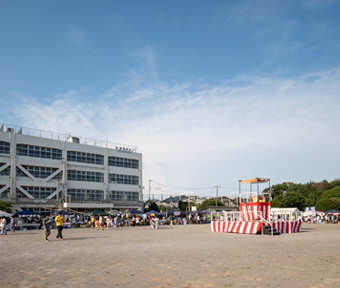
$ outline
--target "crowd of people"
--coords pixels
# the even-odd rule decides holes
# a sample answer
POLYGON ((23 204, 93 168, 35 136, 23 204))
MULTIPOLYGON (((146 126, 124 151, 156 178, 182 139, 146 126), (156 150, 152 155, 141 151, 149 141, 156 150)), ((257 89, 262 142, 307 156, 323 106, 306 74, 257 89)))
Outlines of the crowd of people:
POLYGON ((107 228, 116 228, 126 226, 133 226, 131 227, 139 226, 144 226, 149 225, 155 228, 161 225, 175 225, 198 224, 202 224, 210 222, 210 215, 201 215, 197 214, 185 216, 179 216, 169 215, 168 217, 164 216, 141 214, 132 215, 126 214, 118 214, 104 217, 101 215, 96 216, 92 216, 88 223, 92 228, 102 229, 107 228))
MULTIPOLYGON (((91 227, 100 230, 104 230, 104 228, 117 228, 125 226, 129 226, 133 227, 140 226, 149 226, 153 229, 159 229, 161 225, 176 225, 201 224, 210 223, 210 213, 202 214, 174 215, 163 215, 131 214, 121 213, 114 215, 104 216, 100 214, 94 215, 88 219, 84 219, 79 215, 64 215, 60 210, 55 217, 50 217, 50 215, 46 215, 44 219, 40 221, 40 228, 44 228, 44 237, 46 242, 50 241, 48 238, 51 234, 51 229, 56 228, 57 230, 56 239, 64 240, 62 232, 64 227, 79 227, 80 223, 85 223, 86 227, 91 227)), ((340 223, 340 214, 317 214, 315 215, 310 215, 306 217, 302 217, 302 220, 309 223, 332 224, 340 223)), ((18 226, 13 216, 11 217, 0 217, 0 225, 1 235, 7 235, 7 231, 9 230, 13 233, 18 226)), ((214 214, 212 221, 216 220, 214 214)))
MULTIPOLYGON (((83 226, 95 228, 99 230, 103 230, 107 228, 117 228, 125 226, 133 227, 140 226, 149 226, 153 229, 157 230, 163 225, 176 225, 199 224, 210 223, 210 214, 193 214, 193 213, 186 215, 175 215, 133 214, 121 213, 113 215, 105 216, 98 214, 88 218, 81 217, 81 214, 75 215, 69 215, 67 214, 63 215, 62 211, 59 211, 56 216, 47 215, 42 218, 36 216, 34 224, 40 224, 33 227, 37 229, 44 228, 44 238, 46 242, 49 242, 49 237, 51 234, 51 229, 57 229, 56 239, 60 240, 64 240, 63 233, 63 228, 80 227, 80 223, 85 224, 83 226)), ((0 217, 0 229, 2 235, 7 235, 7 231, 15 232, 16 229, 22 228, 21 223, 30 221, 30 217, 16 221, 14 217, 0 217)))
POLYGON ((317 224, 336 224, 340 222, 340 214, 322 214, 318 215, 312 215, 305 217, 303 217, 303 221, 308 223, 317 224))

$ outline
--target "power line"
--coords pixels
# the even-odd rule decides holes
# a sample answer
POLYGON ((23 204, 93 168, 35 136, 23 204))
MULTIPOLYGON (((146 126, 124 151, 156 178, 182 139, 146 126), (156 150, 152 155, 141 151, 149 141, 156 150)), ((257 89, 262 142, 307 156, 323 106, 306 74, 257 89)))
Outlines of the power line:
POLYGON ((235 188, 228 187, 220 186, 219 185, 220 188, 232 190, 238 190, 238 188, 233 187, 235 188))
POLYGON ((196 188, 184 187, 179 187, 162 184, 154 181, 151 181, 154 183, 161 186, 171 188, 177 189, 188 190, 197 190, 210 189, 215 188, 215 186, 207 187, 196 188))
MULTIPOLYGON (((217 186, 203 187, 194 187, 196 188, 188 187, 182 187, 167 185, 153 181, 151 181, 157 185, 169 188, 179 189, 188 190, 195 190, 212 189, 216 187, 217 186)), ((237 190, 238 192, 238 188, 232 187, 219 186, 220 188, 232 190, 237 190)))

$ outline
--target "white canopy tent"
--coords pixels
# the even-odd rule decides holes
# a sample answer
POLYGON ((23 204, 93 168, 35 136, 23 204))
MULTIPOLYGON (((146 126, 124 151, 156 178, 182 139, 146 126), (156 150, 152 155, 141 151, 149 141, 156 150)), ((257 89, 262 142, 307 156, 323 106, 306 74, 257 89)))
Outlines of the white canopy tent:
POLYGON ((0 210, 0 217, 10 217, 13 215, 4 211, 0 210))
POLYGON ((309 210, 310 211, 306 211, 301 214, 305 217, 315 216, 320 214, 321 213, 317 211, 313 211, 309 210))
POLYGON ((294 207, 288 207, 286 208, 271 208, 271 216, 273 220, 273 221, 284 220, 297 220, 301 217, 302 213, 298 208, 294 207))

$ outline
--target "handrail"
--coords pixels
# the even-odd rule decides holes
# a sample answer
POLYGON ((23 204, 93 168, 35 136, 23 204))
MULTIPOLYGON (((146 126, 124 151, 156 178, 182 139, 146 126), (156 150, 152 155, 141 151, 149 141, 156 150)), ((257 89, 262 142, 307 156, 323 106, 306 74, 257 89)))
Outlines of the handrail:
MULTIPOLYGON (((261 213, 258 213, 257 217, 258 215, 261 219, 263 223, 264 222, 268 223, 271 227, 271 233, 273 237, 273 226, 272 222, 269 221, 264 218, 259 214, 261 213)), ((263 234, 263 227, 262 225, 261 230, 262 236, 263 234)))

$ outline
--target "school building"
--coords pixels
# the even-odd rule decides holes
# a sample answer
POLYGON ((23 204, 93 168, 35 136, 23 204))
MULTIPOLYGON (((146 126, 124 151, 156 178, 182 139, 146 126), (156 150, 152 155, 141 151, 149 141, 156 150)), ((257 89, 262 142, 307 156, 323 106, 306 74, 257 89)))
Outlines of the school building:
POLYGON ((94 210, 103 210, 103 211, 132 209, 143 210, 142 189, 142 155, 136 146, 127 145, 76 137, 69 135, 21 127, 0 123, 0 201, 12 202, 12 213, 23 210, 31 210, 43 213, 47 213, 54 209, 67 209, 79 212, 88 212, 94 210))

